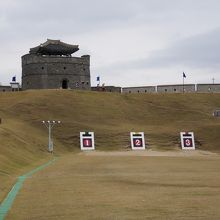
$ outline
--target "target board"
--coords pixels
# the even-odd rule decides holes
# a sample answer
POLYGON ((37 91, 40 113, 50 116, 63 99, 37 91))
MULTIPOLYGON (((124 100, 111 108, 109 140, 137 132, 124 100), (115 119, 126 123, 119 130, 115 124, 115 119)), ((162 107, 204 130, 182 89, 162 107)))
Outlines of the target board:
POLYGON ((130 132, 131 144, 132 151, 133 150, 145 150, 145 145, 144 132, 130 132))
POLYGON ((182 149, 187 150, 195 150, 195 149, 194 133, 193 132, 180 132, 181 141, 181 145, 182 149))
POLYGON ((93 150, 95 149, 94 138, 94 132, 80 132, 80 144, 81 150, 93 150))

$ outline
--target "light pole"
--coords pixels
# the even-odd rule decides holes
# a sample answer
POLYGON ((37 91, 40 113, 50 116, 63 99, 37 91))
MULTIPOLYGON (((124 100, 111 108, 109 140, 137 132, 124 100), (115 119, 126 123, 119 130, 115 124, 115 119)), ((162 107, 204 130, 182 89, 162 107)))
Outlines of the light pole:
POLYGON ((215 78, 213 76, 212 81, 214 85, 215 83, 215 78))
POLYGON ((48 135, 49 133, 48 138, 48 151, 51 153, 53 153, 53 142, 51 136, 52 128, 55 124, 59 124, 62 122, 60 121, 51 121, 47 120, 49 121, 42 121, 43 125, 44 123, 45 125, 48 129, 48 135))

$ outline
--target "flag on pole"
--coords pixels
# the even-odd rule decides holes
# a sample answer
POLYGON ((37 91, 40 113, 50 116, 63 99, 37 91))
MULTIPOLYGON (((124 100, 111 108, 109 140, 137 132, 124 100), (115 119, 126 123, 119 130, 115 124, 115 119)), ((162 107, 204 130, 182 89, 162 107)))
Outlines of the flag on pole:
POLYGON ((12 82, 16 82, 16 76, 13 76, 12 78, 12 82))
POLYGON ((97 76, 96 81, 100 81, 100 76, 97 76))
POLYGON ((184 72, 183 73, 183 78, 186 78, 186 76, 184 72))

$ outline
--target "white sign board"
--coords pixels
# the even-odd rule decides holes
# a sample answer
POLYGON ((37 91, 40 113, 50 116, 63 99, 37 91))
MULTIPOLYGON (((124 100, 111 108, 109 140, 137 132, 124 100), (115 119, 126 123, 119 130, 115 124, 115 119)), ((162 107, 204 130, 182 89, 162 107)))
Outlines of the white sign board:
POLYGON ((81 150, 93 150, 95 149, 94 140, 94 132, 80 132, 80 144, 81 150))
POLYGON ((145 150, 145 145, 144 132, 130 132, 131 144, 132 151, 133 150, 145 150))
POLYGON ((15 89, 19 89, 19 83, 13 82, 15 83, 9 83, 11 84, 11 88, 15 89))
POLYGON ((181 141, 181 145, 182 149, 187 150, 195 150, 195 149, 194 133, 193 132, 180 132, 181 141))

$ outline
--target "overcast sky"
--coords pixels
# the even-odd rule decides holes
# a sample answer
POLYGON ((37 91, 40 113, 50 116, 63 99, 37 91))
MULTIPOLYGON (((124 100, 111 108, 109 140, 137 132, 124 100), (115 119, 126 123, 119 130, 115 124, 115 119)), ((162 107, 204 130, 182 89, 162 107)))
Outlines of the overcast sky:
POLYGON ((213 77, 215 83, 220 83, 220 0, 108 0, 14 0, 0 0, 0 84, 8 84, 13 76, 17 75, 17 80, 21 83, 21 56, 29 52, 29 48, 37 46, 48 39, 58 39, 66 43, 79 45, 80 50, 73 55, 78 56, 86 54, 91 55, 91 77, 92 85, 96 85, 96 76, 100 76, 101 82, 107 85, 130 86, 169 84, 181 83, 183 70, 186 75, 185 83, 212 83, 213 77))

